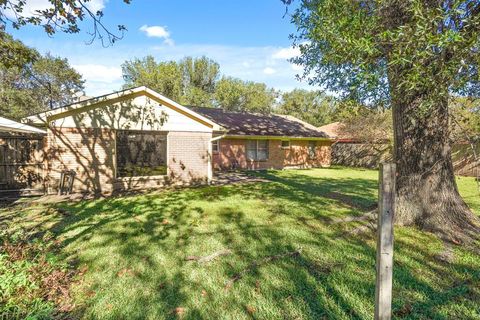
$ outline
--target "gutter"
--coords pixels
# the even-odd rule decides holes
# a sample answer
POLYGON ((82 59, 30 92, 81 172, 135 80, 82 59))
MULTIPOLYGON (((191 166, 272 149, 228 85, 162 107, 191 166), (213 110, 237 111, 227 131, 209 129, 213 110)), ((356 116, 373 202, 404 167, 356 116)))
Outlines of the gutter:
POLYGON ((223 134, 223 135, 218 136, 210 139, 210 142, 216 141, 221 139, 227 136, 227 134, 223 134))
POLYGON ((257 140, 307 140, 314 141, 312 140, 319 141, 333 141, 336 140, 328 137, 309 137, 287 136, 266 136, 244 135, 230 135, 226 134, 221 137, 236 139, 257 140))

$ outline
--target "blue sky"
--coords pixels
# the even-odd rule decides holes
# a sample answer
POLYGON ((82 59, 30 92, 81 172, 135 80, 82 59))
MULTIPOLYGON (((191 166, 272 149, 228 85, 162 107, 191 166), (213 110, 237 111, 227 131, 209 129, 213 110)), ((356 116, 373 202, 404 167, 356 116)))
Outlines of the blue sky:
MULTIPOLYGON (((294 76, 301 72, 301 68, 288 62, 298 51, 291 47, 291 41, 288 36, 295 30, 288 17, 284 17, 285 7, 280 0, 189 0, 175 1, 133 0, 129 6, 118 0, 92 0, 90 5, 96 9, 103 9, 105 15, 103 21, 114 29, 117 24, 124 24, 128 30, 123 39, 111 47, 103 48, 99 42, 89 45, 84 44, 89 38, 87 32, 91 26, 88 22, 81 25, 82 31, 76 35, 57 34, 50 38, 38 27, 25 27, 20 30, 9 30, 14 36, 43 53, 47 52, 68 58, 70 62, 86 79, 86 94, 92 96, 106 93, 119 89, 123 82, 120 65, 126 60, 151 54, 158 60, 178 60, 185 56, 198 56, 205 55, 220 63, 222 74, 265 83, 270 86, 283 91, 299 88, 311 88, 306 83, 298 82, 294 76)), ((28 0, 29 6, 26 11, 41 8, 47 0, 28 0)))

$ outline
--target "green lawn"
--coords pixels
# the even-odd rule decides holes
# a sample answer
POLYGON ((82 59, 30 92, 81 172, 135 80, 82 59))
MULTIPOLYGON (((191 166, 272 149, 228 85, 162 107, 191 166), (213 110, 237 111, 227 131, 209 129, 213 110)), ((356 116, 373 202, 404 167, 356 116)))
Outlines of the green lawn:
MULTIPOLYGON (((375 237, 371 231, 354 233, 360 222, 338 222, 344 216, 359 216, 375 207, 377 192, 377 172, 370 170, 331 168, 296 171, 272 171, 258 174, 271 182, 165 191, 132 196, 80 202, 55 206, 44 204, 27 205, 0 210, 0 215, 8 216, 7 223, 10 230, 21 227, 52 231, 61 242, 63 259, 71 261, 82 273, 75 285, 76 316, 91 319, 323 319, 371 319, 374 307, 375 259, 375 237), (225 249, 233 252, 206 263, 185 260, 189 256, 206 256, 225 249), (301 254, 269 258, 299 249, 301 254)), ((395 318, 416 319, 480 319, 480 257, 460 248, 455 248, 455 260, 447 264, 437 257, 444 245, 435 236, 409 228, 396 228, 395 240, 394 295, 393 306, 395 318)), ((473 178, 459 178, 459 189, 471 208, 480 214, 480 199, 473 178)))

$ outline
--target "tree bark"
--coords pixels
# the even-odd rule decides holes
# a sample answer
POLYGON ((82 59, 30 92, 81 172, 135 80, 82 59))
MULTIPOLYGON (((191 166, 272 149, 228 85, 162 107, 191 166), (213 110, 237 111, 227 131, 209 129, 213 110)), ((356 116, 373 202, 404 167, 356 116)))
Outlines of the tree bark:
POLYGON ((394 134, 394 158, 397 165, 397 178, 395 223, 403 225, 413 225, 437 233, 444 239, 458 243, 465 242, 478 238, 479 226, 479 220, 470 210, 461 197, 457 188, 451 156, 451 150, 449 132, 448 98, 432 99, 429 93, 421 92, 405 95, 395 86, 401 76, 399 73, 390 76, 392 99, 394 134), (429 103, 428 109, 421 109, 421 103, 427 99, 429 103), (436 101, 432 106, 431 101, 436 101))

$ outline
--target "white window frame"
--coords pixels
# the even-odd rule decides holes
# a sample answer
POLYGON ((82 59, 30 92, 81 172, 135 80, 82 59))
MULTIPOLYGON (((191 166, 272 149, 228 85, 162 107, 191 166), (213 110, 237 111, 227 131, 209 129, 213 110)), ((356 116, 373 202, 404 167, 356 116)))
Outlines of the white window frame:
POLYGON ((253 161, 267 161, 269 158, 269 140, 247 140, 246 147, 245 145, 246 155, 247 159, 253 161), (258 154, 259 154, 259 150, 263 152, 262 148, 259 148, 259 142, 265 142, 266 144, 265 148, 266 154, 266 158, 263 158, 259 159, 258 154), (255 144, 255 150, 254 148, 255 155, 253 158, 249 156, 249 154, 248 150, 252 150, 249 146, 250 142, 255 144))
POLYGON ((219 153, 220 149, 220 141, 218 140, 214 140, 210 143, 212 143, 212 153, 219 153))
POLYGON ((313 140, 314 141, 310 140, 309 142, 308 140, 308 155, 309 159, 316 159, 317 157, 317 141, 313 140), (313 146, 313 155, 312 152, 312 144, 313 146))

